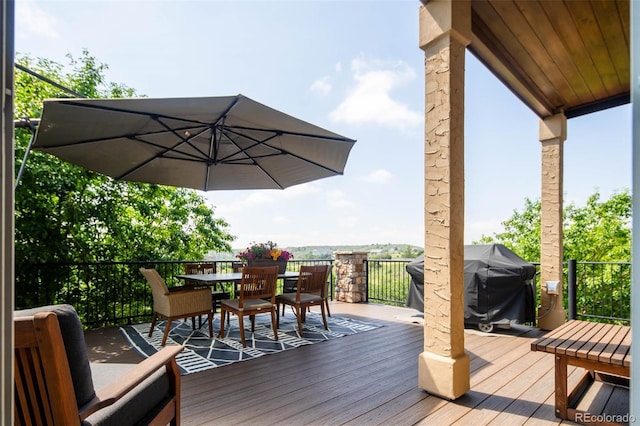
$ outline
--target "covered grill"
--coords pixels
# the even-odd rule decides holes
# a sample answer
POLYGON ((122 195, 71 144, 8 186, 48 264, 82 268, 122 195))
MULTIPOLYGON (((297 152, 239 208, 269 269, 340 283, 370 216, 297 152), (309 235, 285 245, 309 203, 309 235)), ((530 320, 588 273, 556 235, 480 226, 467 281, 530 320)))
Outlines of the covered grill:
MULTIPOLYGON (((482 331, 491 331, 494 325, 509 326, 513 323, 535 323, 535 284, 536 266, 525 261, 505 246, 500 244, 466 245, 464 252, 464 307, 465 325, 477 325, 482 331)), ((422 256, 406 265, 406 269, 412 278, 406 305, 420 311, 424 311, 424 257, 422 256)))

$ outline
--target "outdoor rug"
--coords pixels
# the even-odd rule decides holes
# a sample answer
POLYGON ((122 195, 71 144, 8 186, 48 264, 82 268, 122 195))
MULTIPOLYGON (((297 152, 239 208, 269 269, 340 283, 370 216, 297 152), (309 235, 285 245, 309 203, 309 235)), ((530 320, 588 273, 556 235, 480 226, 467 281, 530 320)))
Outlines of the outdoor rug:
MULTIPOLYGON (((251 359, 278 352, 375 329, 382 325, 337 316, 327 317, 329 330, 324 329, 321 314, 314 312, 307 313, 302 336, 298 333, 296 317, 288 310, 285 316, 281 316, 278 331, 279 340, 275 342, 271 326, 270 315, 256 315, 255 333, 251 333, 249 317, 244 319, 246 348, 242 348, 236 315, 231 317, 230 325, 225 324, 225 337, 218 338, 220 315, 216 313, 213 324, 213 338, 209 338, 208 327, 204 316, 202 328, 198 329, 198 322, 196 318, 196 330, 192 330, 191 321, 174 321, 166 345, 180 344, 186 347, 176 358, 181 374, 184 375, 251 359)), ((120 328, 130 343, 140 354, 147 357, 161 349, 161 341, 166 322, 159 320, 151 337, 147 337, 151 323, 126 326, 120 328)))

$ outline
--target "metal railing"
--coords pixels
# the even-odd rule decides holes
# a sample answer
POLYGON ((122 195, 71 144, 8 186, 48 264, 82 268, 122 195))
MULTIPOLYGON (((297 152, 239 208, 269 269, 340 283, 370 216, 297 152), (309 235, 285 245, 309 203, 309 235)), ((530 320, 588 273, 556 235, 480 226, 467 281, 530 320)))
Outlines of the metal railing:
POLYGON ((411 277, 406 271, 406 265, 412 260, 366 260, 365 264, 367 280, 367 301, 372 301, 395 306, 405 306, 411 282, 411 277))
MULTIPOLYGON (((100 262, 78 263, 36 263, 23 270, 16 270, 16 293, 15 308, 20 309, 48 305, 66 303, 74 306, 86 327, 90 328, 137 323, 150 320, 153 305, 150 287, 140 272, 140 268, 156 268, 169 287, 185 284, 176 275, 184 274, 184 264, 188 261, 155 261, 153 262, 100 262)), ((325 260, 290 261, 287 267, 288 271, 299 271, 301 265, 332 264, 332 259, 325 260)), ((217 273, 232 273, 232 261, 216 261, 217 273)), ((330 276, 330 295, 332 295, 335 281, 333 267, 330 276)))
POLYGON ((631 312, 631 262, 579 262, 570 259, 567 266, 567 291, 566 295, 568 315, 569 319, 580 319, 604 322, 623 323, 630 324, 631 312))
MULTIPOLYGON (((184 261, 158 261, 152 262, 48 263, 33 264, 23 270, 16 270, 16 309, 62 303, 72 304, 78 310, 84 325, 93 328, 142 322, 150 320, 153 303, 149 286, 138 270, 142 267, 155 267, 170 287, 184 284, 176 276, 184 273, 184 261)), ((597 262, 578 262, 571 260, 565 271, 565 293, 564 302, 570 317, 605 322, 630 322, 630 297, 631 263, 597 262)), ((367 260, 365 264, 367 281, 367 301, 397 306, 405 306, 412 278, 406 271, 406 264, 412 260, 367 260)), ((291 271, 299 271, 301 265, 332 264, 332 259, 314 260, 290 260, 287 269, 291 271)), ((232 261, 216 261, 218 273, 232 272, 232 261)), ((336 275, 332 267, 330 278, 330 298, 334 293, 336 275)), ((539 304, 540 290, 536 289, 539 304)))
MULTIPOLYGON (((630 301, 631 277, 631 263, 625 262, 578 262, 574 260, 568 260, 564 272, 564 292, 563 303, 570 319, 579 319, 608 322, 630 323, 631 314, 630 301)), ((367 278, 367 301, 376 302, 398 306, 405 306, 411 279, 410 275, 406 271, 406 264, 412 260, 366 260, 367 278)), ((536 297, 536 306, 540 305, 540 287, 535 289, 536 297)), ((539 286, 539 277, 536 276, 535 284, 539 286)), ((540 263, 534 263, 538 269, 540 263)))

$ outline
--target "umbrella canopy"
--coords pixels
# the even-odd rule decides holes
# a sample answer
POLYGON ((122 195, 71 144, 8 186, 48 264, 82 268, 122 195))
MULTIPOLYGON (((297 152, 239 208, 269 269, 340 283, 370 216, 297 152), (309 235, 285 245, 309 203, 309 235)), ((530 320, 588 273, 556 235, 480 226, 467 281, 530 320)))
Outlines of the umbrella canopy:
POLYGON ((254 101, 242 95, 221 97, 152 99, 148 98, 124 99, 57 99, 44 101, 43 111, 32 148, 50 153, 64 160, 118 179, 205 190, 256 189, 279 189, 343 173, 349 153, 355 141, 298 119, 254 101))

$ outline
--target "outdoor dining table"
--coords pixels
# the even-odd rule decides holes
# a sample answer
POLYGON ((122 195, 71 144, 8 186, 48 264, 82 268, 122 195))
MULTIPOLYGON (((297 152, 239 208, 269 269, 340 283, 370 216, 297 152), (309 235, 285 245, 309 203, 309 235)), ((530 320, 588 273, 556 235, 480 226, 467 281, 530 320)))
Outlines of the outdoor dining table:
MULTIPOLYGON (((233 282, 234 286, 234 295, 237 295, 238 286, 242 280, 242 272, 237 272, 235 273, 225 273, 203 274, 191 274, 175 275, 176 278, 197 282, 202 285, 213 286, 217 289, 218 284, 233 282)), ((299 277, 299 272, 294 272, 286 271, 283 273, 278 275, 278 279, 294 279, 299 277)))

